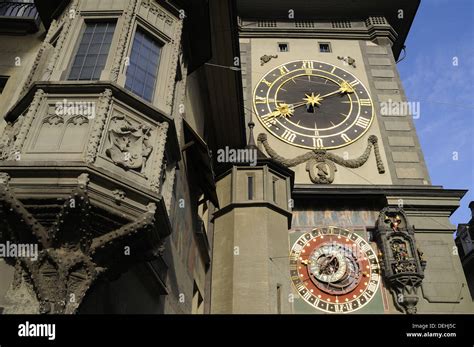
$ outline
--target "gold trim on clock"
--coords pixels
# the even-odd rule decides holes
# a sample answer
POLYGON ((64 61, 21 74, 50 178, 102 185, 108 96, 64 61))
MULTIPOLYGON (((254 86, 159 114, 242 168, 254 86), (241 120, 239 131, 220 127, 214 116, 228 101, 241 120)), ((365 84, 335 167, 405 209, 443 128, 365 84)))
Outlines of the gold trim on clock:
MULTIPOLYGON (((266 130, 281 141, 302 148, 314 149, 318 148, 325 149, 331 149, 340 148, 351 144, 363 137, 372 125, 375 115, 372 99, 368 90, 362 81, 349 72, 330 63, 312 60, 295 60, 280 65, 268 71, 255 85, 253 93, 253 109, 259 121, 266 130), (322 128, 315 127, 313 128, 298 124, 292 121, 293 112, 286 112, 284 116, 278 114, 278 109, 286 110, 286 106, 292 106, 279 101, 278 95, 284 85, 290 86, 288 82, 303 76, 308 76, 310 81, 312 76, 329 81, 340 88, 340 94, 348 97, 340 104, 351 103, 348 112, 337 114, 337 117, 345 116, 344 120, 336 122, 330 121, 333 126, 322 128), (315 143, 319 144, 323 143, 323 147, 314 147, 315 143), (287 137, 291 133, 291 142, 287 137), (336 130, 332 133, 328 132, 332 129, 336 130), (357 104, 357 109, 354 109, 355 104, 357 104), (343 123, 349 121, 348 125, 343 123), (315 134, 310 134, 313 130, 315 134), (265 121, 261 118, 265 117, 265 121)), ((312 100, 318 100, 319 107, 320 96, 315 93, 312 100)), ((299 102, 296 107, 300 107, 304 104, 299 102)))

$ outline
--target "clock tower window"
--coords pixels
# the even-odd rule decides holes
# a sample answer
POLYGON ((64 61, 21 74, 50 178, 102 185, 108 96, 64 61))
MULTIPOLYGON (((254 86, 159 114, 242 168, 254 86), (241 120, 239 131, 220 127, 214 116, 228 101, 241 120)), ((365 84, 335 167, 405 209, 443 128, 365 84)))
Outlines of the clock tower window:
POLYGON ((278 43, 278 48, 280 52, 287 52, 289 51, 289 47, 288 43, 278 43))
POLYGON ((329 53, 331 52, 331 48, 330 43, 319 43, 319 51, 322 53, 329 53))

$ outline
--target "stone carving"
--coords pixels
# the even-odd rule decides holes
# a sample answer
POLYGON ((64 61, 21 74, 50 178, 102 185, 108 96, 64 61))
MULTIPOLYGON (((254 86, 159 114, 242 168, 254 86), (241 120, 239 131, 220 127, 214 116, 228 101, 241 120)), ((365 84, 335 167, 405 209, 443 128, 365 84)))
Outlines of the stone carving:
POLYGON ((157 141, 155 141, 156 145, 154 159, 153 157, 152 167, 155 168, 152 172, 150 176, 150 185, 152 190, 158 193, 162 193, 160 192, 162 181, 162 174, 164 158, 167 136, 169 125, 167 122, 163 122, 158 126, 157 131, 157 141))
POLYGON ((41 80, 48 81, 50 78, 54 69, 57 65, 58 60, 63 50, 63 46, 65 42, 71 28, 73 22, 76 16, 71 16, 70 12, 73 8, 76 12, 79 5, 79 0, 73 0, 69 6, 69 10, 65 11, 63 18, 63 23, 62 28, 58 38, 55 45, 53 54, 49 61, 41 80))
POLYGON ((424 270, 426 266, 426 261, 422 259, 422 254, 416 247, 416 243, 414 235, 414 227, 409 225, 405 212, 401 208, 395 207, 386 207, 380 213, 376 225, 376 229, 374 237, 381 251, 380 256, 380 262, 382 266, 383 275, 393 296, 395 306, 402 312, 409 314, 413 314, 417 312, 416 305, 419 299, 418 294, 418 289, 421 285, 424 275, 424 270))
POLYGON ((122 115, 112 117, 109 125, 108 134, 109 147, 106 150, 106 155, 117 165, 125 169, 129 169, 140 170, 139 173, 144 173, 147 160, 153 149, 149 142, 149 138, 151 135, 151 129, 148 125, 142 124, 134 126, 122 115))
MULTIPOLYGON (((148 205, 147 211, 134 222, 130 222, 117 229, 106 232, 99 236, 92 233, 91 206, 88 196, 88 174, 83 174, 78 177, 77 186, 66 199, 54 223, 49 227, 42 226, 15 195, 7 184, 0 185, 0 214, 5 222, 0 225, 0 242, 10 241, 23 244, 34 243, 38 244, 38 256, 36 260, 26 257, 14 258, 15 270, 15 279, 12 292, 25 291, 25 286, 32 289, 39 306, 38 313, 57 314, 71 314, 76 312, 86 293, 97 278, 102 274, 117 269, 117 251, 123 255, 123 247, 129 243, 129 237, 139 233, 152 232, 156 236, 156 206, 152 203, 148 205)), ((150 245, 152 250, 163 243, 160 237, 154 245, 150 245)), ((119 265, 129 264, 131 255, 119 265)), ((10 293, 10 297, 15 299, 15 295, 10 293)))
POLYGON ((349 56, 337 56, 337 59, 344 61, 347 64, 353 67, 354 68, 356 68, 355 59, 354 59, 349 56))
POLYGON ((125 197, 125 193, 124 191, 119 189, 116 189, 112 191, 112 195, 114 196, 115 202, 115 203, 119 205, 123 200, 124 202, 125 197))
POLYGON ((264 56, 260 57, 261 66, 265 65, 267 63, 273 58, 278 58, 278 55, 262 55, 264 56))
POLYGON ((91 130, 89 142, 87 146, 86 157, 86 163, 94 163, 96 158, 99 145, 102 134, 103 129, 112 103, 112 89, 106 89, 99 98, 97 109, 96 118, 95 116, 93 122, 91 130))
POLYGON ((169 64, 168 81, 166 103, 167 105, 172 106, 176 79, 176 72, 180 53, 181 43, 180 41, 183 24, 183 19, 176 22, 174 30, 174 36, 171 43, 172 45, 172 52, 169 64))
POLYGON ((322 149, 315 149, 311 151, 292 159, 287 159, 278 155, 276 151, 272 149, 267 140, 267 135, 264 133, 260 133, 257 140, 263 146, 270 157, 284 166, 291 167, 307 162, 306 168, 313 183, 320 184, 329 184, 333 182, 337 169, 334 163, 349 168, 357 168, 363 165, 368 159, 373 146, 378 172, 383 175, 385 169, 379 152, 377 136, 373 135, 369 136, 367 146, 362 155, 354 159, 346 159, 322 149))
POLYGON ((36 72, 40 62, 44 53, 48 48, 52 47, 51 43, 51 39, 58 29, 58 20, 53 20, 49 28, 45 38, 36 55, 32 65, 28 73, 22 88, 20 95, 24 95, 29 88, 32 82, 33 82, 33 78, 36 72))
POLYGON ((133 27, 133 22, 138 2, 138 0, 130 0, 127 7, 122 14, 123 18, 122 30, 121 30, 117 46, 117 50, 115 54, 110 74, 110 78, 112 82, 117 82, 120 70, 123 65, 124 61, 124 56, 133 27))
POLYGON ((45 97, 45 93, 42 89, 38 89, 35 94, 26 114, 21 121, 21 123, 15 137, 14 141, 11 146, 9 152, 7 159, 12 160, 19 160, 19 156, 27 135, 30 129, 31 125, 40 106, 42 102, 45 97))
POLYGON ((167 15, 165 11, 164 11, 158 7, 154 0, 143 0, 141 5, 152 13, 158 16, 158 18, 164 22, 168 25, 172 25, 173 23, 173 19, 171 16, 167 15))
POLYGON ((7 123, 7 124, 1 137, 0 138, 0 160, 4 160, 8 158, 11 145, 14 143, 20 130, 24 117, 20 115, 14 123, 7 123))

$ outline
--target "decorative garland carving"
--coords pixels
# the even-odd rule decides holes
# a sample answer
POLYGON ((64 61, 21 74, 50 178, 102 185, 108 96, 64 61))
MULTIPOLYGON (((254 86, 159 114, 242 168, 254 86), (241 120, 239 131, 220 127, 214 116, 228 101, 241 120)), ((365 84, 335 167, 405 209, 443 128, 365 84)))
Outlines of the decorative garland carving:
POLYGON ((86 153, 86 163, 94 163, 96 159, 97 154, 100 141, 102 134, 112 102, 112 89, 106 89, 99 98, 97 110, 96 115, 93 121, 89 143, 88 142, 86 153))
POLYGON ((394 303, 397 309, 408 314, 414 314, 417 312, 416 305, 419 300, 418 293, 418 289, 421 285, 424 277, 424 270, 426 266, 426 261, 422 258, 422 253, 416 246, 414 227, 410 226, 406 215, 402 208, 394 207, 385 207, 380 213, 377 222, 374 237, 381 251, 379 255, 384 277, 387 282, 393 297, 394 303))
POLYGON ((166 170, 166 164, 164 164, 164 160, 166 144, 167 136, 169 125, 167 122, 162 122, 157 128, 157 132, 156 151, 153 157, 153 161, 152 166, 153 170, 150 176, 150 185, 152 190, 160 194, 162 179, 163 170, 166 170))
POLYGON ((8 157, 9 160, 18 160, 18 156, 23 146, 32 123, 39 108, 42 102, 45 97, 45 93, 43 89, 38 89, 35 93, 32 101, 26 114, 20 122, 19 130, 17 130, 17 133, 14 137, 14 141, 10 149, 8 157))
MULTIPOLYGON (((136 234, 150 232, 158 235, 156 227, 156 205, 150 202, 147 211, 135 221, 96 237, 92 232, 90 216, 91 206, 87 193, 89 179, 87 174, 83 174, 78 177, 77 186, 66 199, 53 225, 47 228, 40 224, 15 196, 7 184, 0 185, 0 214, 6 223, 0 224, 0 243, 9 240, 24 244, 38 243, 39 247, 38 258, 19 257, 15 258, 16 268, 16 289, 24 282, 31 284, 39 304, 39 312, 51 314, 71 314, 76 312, 86 293, 97 278, 106 271, 110 271, 117 266, 116 250, 123 255, 123 247, 130 243, 129 238, 136 234)), ((150 251, 162 245, 162 239, 154 236, 156 242, 150 246, 150 251)), ((123 262, 129 264, 132 260, 123 262)))
POLYGON ((121 30, 117 46, 117 50, 115 55, 110 74, 110 78, 113 82, 117 82, 121 67, 123 63, 124 59, 124 55, 126 51, 127 44, 132 31, 132 25, 134 18, 138 2, 138 0, 130 0, 127 7, 122 14, 123 18, 122 30, 121 30))
POLYGON ((273 160, 287 167, 292 167, 307 162, 306 168, 313 183, 320 184, 329 184, 333 182, 335 174, 337 170, 335 163, 348 168, 358 168, 365 164, 369 157, 373 146, 379 174, 383 174, 385 170, 379 151, 378 142, 378 138, 374 135, 369 136, 367 146, 362 155, 354 159, 345 159, 333 153, 328 152, 323 149, 315 149, 292 159, 287 159, 279 155, 269 144, 265 133, 260 133, 257 139, 258 143, 262 145, 273 160))

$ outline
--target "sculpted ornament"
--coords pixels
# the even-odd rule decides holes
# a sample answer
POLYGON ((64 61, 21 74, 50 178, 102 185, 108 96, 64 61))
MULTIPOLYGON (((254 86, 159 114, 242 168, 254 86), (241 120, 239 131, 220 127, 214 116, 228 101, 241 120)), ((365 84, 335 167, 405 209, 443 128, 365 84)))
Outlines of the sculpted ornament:
POLYGON ((383 174, 385 170, 379 151, 378 144, 378 140, 375 135, 371 135, 368 139, 368 143, 366 148, 362 155, 354 159, 345 159, 324 149, 315 149, 292 159, 287 159, 279 155, 269 144, 265 133, 260 133, 257 140, 259 144, 263 146, 270 157, 281 164, 287 167, 292 167, 306 162, 306 169, 312 182, 316 184, 329 184, 333 182, 337 171, 336 164, 349 168, 357 168, 365 164, 369 157, 373 146, 379 174, 383 174))
POLYGON ((381 251, 379 255, 384 277, 393 296, 394 303, 399 311, 409 314, 415 314, 417 310, 416 306, 419 300, 418 289, 421 285, 424 277, 424 270, 426 266, 426 262, 422 257, 422 253, 416 246, 414 227, 408 224, 407 218, 403 209, 396 207, 386 207, 380 213, 377 222, 374 237, 381 251))
POLYGON ((135 126, 130 123, 124 116, 114 116, 111 120, 108 131, 109 146, 106 150, 106 155, 117 165, 125 169, 132 169, 144 174, 147 160, 153 149, 149 142, 149 138, 151 134, 151 129, 148 125, 142 124, 135 126))

